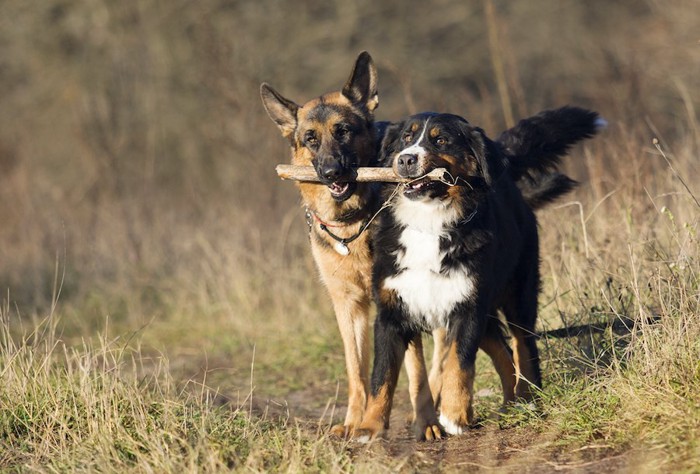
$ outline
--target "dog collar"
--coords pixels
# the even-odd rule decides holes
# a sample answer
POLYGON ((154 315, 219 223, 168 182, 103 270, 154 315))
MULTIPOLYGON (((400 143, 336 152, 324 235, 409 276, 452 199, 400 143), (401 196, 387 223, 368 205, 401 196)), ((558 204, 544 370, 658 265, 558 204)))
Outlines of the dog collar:
POLYGON ((349 237, 345 238, 340 237, 332 232, 328 227, 346 227, 350 224, 330 224, 322 220, 314 211, 307 207, 305 209, 306 221, 310 231, 313 229, 313 222, 316 221, 319 225, 320 229, 323 231, 335 241, 334 250, 341 255, 346 256, 350 253, 349 249, 347 245, 357 239, 367 228, 371 222, 371 218, 365 219, 357 233, 349 237))

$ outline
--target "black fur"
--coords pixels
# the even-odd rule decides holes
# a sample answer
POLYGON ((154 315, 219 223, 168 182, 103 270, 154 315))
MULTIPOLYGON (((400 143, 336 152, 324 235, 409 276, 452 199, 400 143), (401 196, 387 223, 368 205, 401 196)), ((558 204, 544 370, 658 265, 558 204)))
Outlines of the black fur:
MULTIPOLYGON (((533 210, 572 190, 576 182, 555 170, 561 158, 574 143, 594 135, 603 123, 595 112, 573 107, 564 107, 525 119, 493 141, 481 130, 460 117, 448 114, 424 113, 387 127, 382 142, 380 161, 405 178, 417 178, 437 167, 446 167, 452 176, 459 178, 462 186, 450 187, 442 183, 417 182, 408 186, 399 200, 382 215, 374 236, 375 260, 373 271, 373 285, 379 313, 375 323, 375 361, 371 384, 372 396, 377 397, 383 389, 392 396, 406 346, 422 331, 429 331, 441 326, 448 327, 448 342, 456 345, 460 370, 472 374, 477 349, 482 338, 503 338, 496 314, 501 311, 519 347, 519 370, 529 378, 526 382, 540 388, 542 383, 535 329, 540 278, 537 222, 533 210), (416 299, 415 294, 433 289, 435 310, 429 306, 430 299, 416 299), (419 258, 425 252, 436 252, 435 260, 419 258), (439 216, 432 225, 423 227, 415 219, 432 221, 439 216), (466 288, 450 286, 452 281, 465 281, 466 288)), ((518 383, 516 396, 529 396, 532 392, 518 383)))
POLYGON ((576 181, 563 174, 556 172, 548 172, 544 173, 529 173, 520 179, 516 183, 522 194, 524 199, 532 209, 539 209, 552 202, 573 190, 578 184, 576 181))
POLYGON ((573 145, 584 139, 594 136, 601 128, 605 126, 605 122, 596 112, 572 106, 566 106, 557 109, 544 111, 534 116, 522 120, 515 126, 503 132, 496 141, 502 147, 502 151, 509 161, 511 177, 516 180, 526 174, 533 172, 546 172, 557 166, 562 158, 573 145))
POLYGON ((496 141, 501 148, 506 159, 510 176, 515 180, 525 199, 534 210, 540 208, 574 189, 578 183, 563 174, 553 171, 559 164, 561 159, 573 145, 596 134, 606 123, 596 112, 572 106, 566 106, 557 109, 544 111, 536 115, 522 120, 515 126, 501 133, 496 141))
MULTIPOLYGON (((596 112, 574 106, 566 106, 560 108, 541 112, 534 116, 520 120, 517 125, 501 133, 495 142, 502 155, 502 164, 515 182, 529 206, 534 210, 539 209, 570 192, 578 185, 576 181, 555 170, 573 145, 593 136, 605 126, 605 122, 596 112)), ((377 136, 383 150, 379 157, 381 166, 392 166, 391 159, 398 143, 398 137, 405 122, 390 124, 383 123, 382 133, 377 136)), ((425 113, 425 117, 439 115, 434 113, 425 113)))
MULTIPOLYGON (((407 144, 401 142, 401 134, 416 121, 423 123, 428 119, 440 129, 440 135, 446 135, 448 146, 439 147, 426 138, 423 144, 433 162, 446 153, 457 158, 459 165, 448 171, 471 183, 440 195, 426 194, 424 201, 451 200, 451 205, 460 207, 461 215, 472 217, 446 223, 441 230, 439 244, 442 255, 439 273, 446 277, 459 268, 464 268, 473 280, 475 290, 453 305, 447 316, 449 330, 448 341, 457 340, 460 363, 463 368, 473 365, 479 342, 484 335, 490 318, 499 309, 504 311, 508 324, 533 335, 537 312, 537 298, 539 283, 537 224, 532 209, 528 206, 506 168, 507 159, 498 143, 488 139, 481 129, 473 127, 460 117, 444 114, 424 114, 412 118, 402 125, 397 125, 388 130, 383 143, 383 158, 388 161, 407 144), (476 159, 477 176, 464 175, 461 165, 469 159, 476 159)), ((372 380, 373 396, 387 382, 392 383, 401 361, 400 355, 408 343, 417 333, 434 329, 425 318, 417 317, 398 294, 394 299, 378 298, 378 315, 375 325, 375 364, 372 380)), ((408 225, 397 220, 396 206, 381 216, 379 226, 375 233, 376 258, 373 275, 374 292, 378 295, 384 291, 387 279, 412 270, 400 267, 400 256, 409 250, 401 244, 401 237, 408 225)), ((536 375, 534 385, 541 386, 537 350, 534 337, 526 340, 536 375)))

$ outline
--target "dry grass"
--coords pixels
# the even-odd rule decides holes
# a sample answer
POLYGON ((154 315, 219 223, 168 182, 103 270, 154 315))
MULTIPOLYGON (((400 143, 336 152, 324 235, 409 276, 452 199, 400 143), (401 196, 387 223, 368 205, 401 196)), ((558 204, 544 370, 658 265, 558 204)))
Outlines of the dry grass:
MULTIPOLYGON (((505 126, 503 103, 517 117, 569 103, 599 110, 611 124, 608 130, 567 159, 567 172, 584 183, 568 201, 540 213, 544 285, 541 301, 542 330, 585 324, 625 323, 629 332, 606 330, 565 339, 542 339, 546 385, 540 414, 512 414, 519 429, 553 433, 566 448, 603 444, 616 452, 643 445, 654 467, 691 470, 700 453, 700 322, 698 171, 700 89, 698 23, 694 1, 573 4, 493 1, 495 14, 486 21, 484 9, 459 2, 308 2, 289 6, 272 2, 121 2, 62 0, 49 3, 4 2, 0 8, 0 87, 0 289, 4 295, 0 348, 0 469, 153 471, 244 470, 331 470, 408 469, 405 459, 380 459, 325 439, 318 431, 326 426, 338 384, 342 401, 345 380, 341 346, 328 300, 316 279, 293 186, 277 181, 273 165, 287 158, 286 146, 260 105, 256 90, 263 79, 300 101, 341 86, 358 51, 368 49, 379 63, 381 119, 394 119, 425 108, 460 113, 493 135, 505 126), (285 400, 292 400, 303 421, 285 415, 285 400), (503 70, 495 81, 492 65, 503 70)), ((478 383, 493 387, 496 378, 484 363, 478 383)))
POLYGON ((131 348, 129 340, 101 335, 95 343, 68 346, 58 338, 53 314, 36 327, 34 332, 19 340, 8 333, 8 311, 6 307, 2 312, 0 331, 3 345, 0 356, 3 385, 0 395, 0 466, 38 471, 186 472, 216 472, 239 468, 252 471, 313 469, 323 471, 339 471, 348 468, 349 458, 338 445, 330 442, 313 429, 306 429, 286 419, 268 416, 262 419, 248 410, 244 399, 237 406, 217 404, 216 391, 191 381, 181 387, 173 380, 165 357, 150 358, 131 348))

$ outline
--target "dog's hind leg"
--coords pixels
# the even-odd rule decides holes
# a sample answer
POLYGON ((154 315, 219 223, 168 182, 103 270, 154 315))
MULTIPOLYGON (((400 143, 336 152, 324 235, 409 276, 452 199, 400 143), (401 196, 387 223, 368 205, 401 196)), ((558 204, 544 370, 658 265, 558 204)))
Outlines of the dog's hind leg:
POLYGON ((516 372, 513 355, 507 343, 501 330, 499 321, 489 318, 485 332, 478 346, 490 357, 499 376, 501 382, 503 394, 503 404, 505 405, 515 400, 516 379, 516 372))
POLYGON ((513 336, 514 354, 513 354, 517 371, 517 381, 515 393, 517 399, 532 400, 534 393, 533 388, 541 388, 542 384, 538 349, 536 343, 537 336, 534 332, 534 328, 524 328, 514 324, 510 324, 510 329, 513 336))
POLYGON ((519 276, 516 280, 515 290, 503 308, 512 336, 513 348, 513 355, 517 372, 516 397, 528 401, 533 398, 534 390, 542 387, 542 380, 540 368, 539 354, 536 342, 537 338, 535 327, 537 316, 537 298, 539 286, 539 280, 538 257, 536 253, 531 255, 529 259, 522 262, 520 267, 526 270, 518 272, 519 276))

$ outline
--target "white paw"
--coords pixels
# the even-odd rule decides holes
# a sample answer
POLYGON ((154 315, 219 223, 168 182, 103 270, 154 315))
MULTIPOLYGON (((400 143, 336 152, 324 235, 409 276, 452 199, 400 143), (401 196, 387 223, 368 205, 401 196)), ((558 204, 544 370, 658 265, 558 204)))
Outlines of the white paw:
POLYGON ((465 429, 445 416, 444 414, 440 414, 439 421, 445 432, 451 435, 459 435, 464 433, 465 429))

